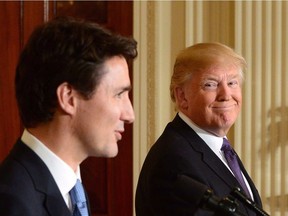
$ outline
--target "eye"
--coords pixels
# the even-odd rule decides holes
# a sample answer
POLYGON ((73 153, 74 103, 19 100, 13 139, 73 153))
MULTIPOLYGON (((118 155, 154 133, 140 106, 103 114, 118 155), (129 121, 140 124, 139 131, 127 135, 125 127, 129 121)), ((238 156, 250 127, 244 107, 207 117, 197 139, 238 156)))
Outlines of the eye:
POLYGON ((116 95, 117 98, 121 98, 124 92, 123 91, 118 93, 116 95))
POLYGON ((126 97, 126 94, 128 96, 129 95, 129 91, 125 89, 119 92, 115 95, 117 99, 118 98, 121 99, 121 98, 126 97))
POLYGON ((228 86, 233 87, 231 88, 236 88, 237 87, 239 83, 238 80, 230 80, 232 81, 228 82, 228 86))
POLYGON ((208 81, 203 83, 203 88, 206 90, 213 90, 217 89, 218 85, 218 83, 214 81, 208 81))
POLYGON ((116 91, 115 92, 115 97, 120 99, 127 96, 128 97, 129 97, 129 93, 131 89, 131 87, 130 86, 123 88, 119 89, 116 91))

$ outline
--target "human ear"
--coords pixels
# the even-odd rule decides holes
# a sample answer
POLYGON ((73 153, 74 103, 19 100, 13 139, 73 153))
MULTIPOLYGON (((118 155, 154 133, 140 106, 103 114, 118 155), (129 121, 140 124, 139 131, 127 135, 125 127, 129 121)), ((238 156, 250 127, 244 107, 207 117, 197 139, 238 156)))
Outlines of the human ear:
POLYGON ((176 98, 176 104, 177 104, 179 108, 183 109, 187 109, 188 105, 187 107, 188 102, 187 101, 185 92, 184 87, 176 87, 174 90, 175 100, 176 98))
POLYGON ((71 85, 69 83, 65 82, 61 84, 60 84, 57 89, 57 94, 58 102, 59 106, 62 110, 63 111, 68 114, 73 114, 75 111, 76 110, 75 105, 75 91, 71 85))

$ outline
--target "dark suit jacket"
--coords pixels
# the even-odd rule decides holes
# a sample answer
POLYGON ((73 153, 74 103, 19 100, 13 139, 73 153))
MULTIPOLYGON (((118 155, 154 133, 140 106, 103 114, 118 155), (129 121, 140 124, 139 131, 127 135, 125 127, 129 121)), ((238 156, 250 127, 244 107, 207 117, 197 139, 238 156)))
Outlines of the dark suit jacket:
MULTIPOLYGON (((139 177, 136 194, 136 216, 173 216, 196 215, 200 216, 215 215, 212 211, 203 210, 199 205, 201 197, 192 197, 199 196, 199 192, 195 192, 191 191, 191 197, 190 201, 185 199, 178 194, 175 188, 175 183, 179 174, 187 175, 197 181, 206 185, 213 190, 215 195, 221 198, 226 197, 236 186, 240 187, 239 183, 223 163, 200 137, 177 115, 172 122, 167 125, 163 133, 149 151, 144 163, 139 177), (191 202, 191 200, 195 201, 199 201, 199 203, 195 202, 191 202)), ((253 192, 254 200, 257 205, 261 206, 261 200, 257 190, 251 179, 247 173, 239 159, 240 165, 244 174, 248 181, 253 192)), ((237 209, 244 215, 256 215, 246 207, 242 203, 237 201, 239 205, 237 209)))
POLYGON ((7 216, 48 216, 72 216, 60 192, 56 183, 47 167, 41 159, 28 147, 21 141, 19 140, 10 153, 0 166, 0 215, 7 216))

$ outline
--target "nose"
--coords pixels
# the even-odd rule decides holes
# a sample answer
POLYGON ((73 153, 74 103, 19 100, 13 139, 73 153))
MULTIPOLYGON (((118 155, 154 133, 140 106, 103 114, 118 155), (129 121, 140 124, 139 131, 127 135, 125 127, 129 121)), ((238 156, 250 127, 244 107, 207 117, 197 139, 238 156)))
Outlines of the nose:
POLYGON ((219 85, 217 94, 218 96, 218 100, 221 101, 226 101, 230 99, 231 97, 231 90, 227 84, 222 84, 220 85, 219 85))
POLYGON ((126 123, 130 124, 134 122, 135 118, 134 110, 130 100, 129 98, 127 101, 127 104, 126 102, 122 113, 122 120, 126 123))

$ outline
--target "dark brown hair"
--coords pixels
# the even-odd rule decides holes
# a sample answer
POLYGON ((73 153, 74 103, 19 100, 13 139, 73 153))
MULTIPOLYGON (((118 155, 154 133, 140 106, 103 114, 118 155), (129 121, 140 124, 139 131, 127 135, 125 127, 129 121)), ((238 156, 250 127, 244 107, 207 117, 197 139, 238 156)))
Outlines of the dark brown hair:
POLYGON ((62 82, 67 82, 82 95, 85 99, 89 99, 95 91, 104 73, 103 66, 106 60, 114 56, 123 56, 126 60, 133 59, 137 56, 136 42, 134 39, 114 34, 95 23, 88 22, 68 17, 58 17, 36 28, 33 32, 22 52, 17 67, 15 80, 16 96, 22 121, 25 127, 34 127, 40 123, 52 120, 57 103, 56 89, 62 82))

